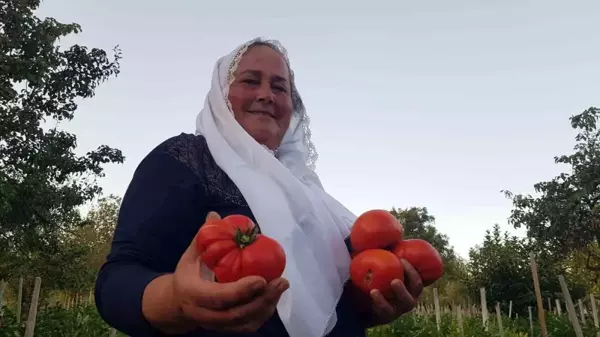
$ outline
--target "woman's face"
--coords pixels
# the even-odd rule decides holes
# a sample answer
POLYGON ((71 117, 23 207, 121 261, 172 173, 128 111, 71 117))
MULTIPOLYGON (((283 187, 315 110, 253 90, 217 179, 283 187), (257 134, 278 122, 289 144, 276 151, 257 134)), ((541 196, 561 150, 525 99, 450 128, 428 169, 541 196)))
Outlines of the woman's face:
POLYGON ((234 74, 234 80, 229 89, 229 97, 235 118, 242 127, 258 142, 273 150, 278 148, 289 126, 293 110, 291 97, 290 76, 287 64, 281 54, 268 46, 258 45, 249 48, 242 58, 234 74))

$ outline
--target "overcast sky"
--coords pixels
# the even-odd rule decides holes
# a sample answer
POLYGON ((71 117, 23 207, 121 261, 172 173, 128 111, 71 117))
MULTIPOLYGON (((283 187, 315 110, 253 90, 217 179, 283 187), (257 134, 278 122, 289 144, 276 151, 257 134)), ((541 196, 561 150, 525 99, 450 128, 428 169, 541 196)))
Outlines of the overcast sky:
POLYGON ((449 235, 451 244, 465 257, 469 248, 481 242, 485 231, 496 223, 513 232, 506 221, 512 207, 499 190, 530 193, 535 182, 551 178, 565 168, 553 163, 553 156, 571 152, 574 141, 568 118, 591 106, 600 106, 600 1, 510 1, 360 1, 273 1, 44 0, 38 15, 81 24, 84 32, 75 37, 62 40, 64 44, 80 43, 109 50, 118 43, 124 56, 119 77, 101 85, 95 98, 81 102, 76 119, 65 127, 77 134, 81 154, 104 143, 121 149, 127 158, 125 164, 108 166, 101 184, 107 193, 123 195, 137 165, 148 152, 165 139, 183 132, 194 133, 196 115, 201 108, 210 84, 210 74, 217 59, 248 39, 259 36, 279 39, 288 50, 312 124, 313 139, 320 156, 316 168, 327 190, 357 214, 372 208, 426 206, 436 218, 437 229, 449 235))

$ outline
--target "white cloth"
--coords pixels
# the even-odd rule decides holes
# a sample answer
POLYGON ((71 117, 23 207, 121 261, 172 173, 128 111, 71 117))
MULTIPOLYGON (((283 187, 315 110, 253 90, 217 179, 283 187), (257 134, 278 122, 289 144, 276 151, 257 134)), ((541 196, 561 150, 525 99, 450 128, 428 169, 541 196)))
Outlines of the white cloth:
POLYGON ((350 258, 343 239, 349 235, 351 226, 356 216, 323 190, 319 178, 309 165, 309 151, 305 136, 306 130, 300 124, 303 116, 295 111, 289 128, 275 156, 254 140, 234 118, 227 98, 231 75, 239 62, 239 57, 256 39, 239 46, 231 53, 218 60, 214 69, 211 88, 206 98, 204 107, 197 117, 196 133, 205 137, 211 153, 219 167, 224 170, 240 190, 257 220, 262 232, 278 241, 285 251, 287 260, 283 276, 289 280, 290 287, 282 296, 276 308, 290 337, 320 337, 328 334, 337 322, 336 307, 342 293, 344 284, 348 280, 350 258))

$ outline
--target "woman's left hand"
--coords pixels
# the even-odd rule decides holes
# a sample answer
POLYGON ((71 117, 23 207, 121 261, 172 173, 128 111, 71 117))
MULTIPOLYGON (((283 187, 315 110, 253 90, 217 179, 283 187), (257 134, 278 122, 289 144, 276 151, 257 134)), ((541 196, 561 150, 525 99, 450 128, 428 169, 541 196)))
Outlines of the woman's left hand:
POLYGON ((368 327, 379 325, 387 324, 393 321, 402 315, 413 310, 416 305, 423 290, 423 284, 420 276, 413 266, 403 259, 401 260, 404 270, 404 280, 396 280, 392 281, 392 285, 395 295, 393 299, 385 299, 380 290, 373 290, 370 294, 372 302, 372 308, 367 323, 368 327))

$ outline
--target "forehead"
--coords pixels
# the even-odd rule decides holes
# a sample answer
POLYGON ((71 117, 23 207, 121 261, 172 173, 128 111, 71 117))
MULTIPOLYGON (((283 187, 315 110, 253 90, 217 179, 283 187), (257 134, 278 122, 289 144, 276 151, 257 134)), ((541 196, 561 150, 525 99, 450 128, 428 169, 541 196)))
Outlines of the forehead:
POLYGON ((263 45, 251 46, 242 57, 235 72, 239 73, 250 70, 257 71, 270 75, 277 75, 287 79, 289 76, 289 72, 287 64, 284 58, 279 52, 268 46, 263 45))

